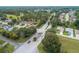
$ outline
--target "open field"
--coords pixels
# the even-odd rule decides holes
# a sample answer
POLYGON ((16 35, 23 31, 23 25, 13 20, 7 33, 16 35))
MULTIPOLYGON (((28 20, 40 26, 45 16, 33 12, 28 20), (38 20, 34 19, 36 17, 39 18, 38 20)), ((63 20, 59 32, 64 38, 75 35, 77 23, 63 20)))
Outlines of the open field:
POLYGON ((8 18, 15 19, 20 19, 21 16, 18 16, 10 14, 6 14, 7 19, 8 18))
MULTIPOLYGON (((65 37, 61 37, 60 35, 59 39, 60 37, 60 41, 62 45, 61 48, 61 53, 79 53, 79 40, 67 38, 65 37)), ((40 45, 38 47, 39 52, 41 53, 45 53, 47 52, 43 50, 45 49, 42 48, 44 48, 42 43, 40 43, 40 45)))
POLYGON ((7 43, 4 47, 0 47, 0 53, 12 53, 14 50, 15 49, 14 46, 8 43, 8 45, 7 43))
POLYGON ((60 35, 59 39, 60 37, 60 41, 62 45, 61 49, 65 52, 70 53, 78 53, 79 51, 79 40, 67 38, 65 37, 61 37, 60 35))
POLYGON ((17 19, 17 16, 16 15, 6 14, 7 19, 8 18, 17 19))

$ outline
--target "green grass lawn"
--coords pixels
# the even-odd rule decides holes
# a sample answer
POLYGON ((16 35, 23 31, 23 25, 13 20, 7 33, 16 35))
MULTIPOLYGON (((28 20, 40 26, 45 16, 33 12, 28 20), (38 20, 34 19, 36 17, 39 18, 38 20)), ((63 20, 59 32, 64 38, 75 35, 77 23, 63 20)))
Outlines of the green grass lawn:
POLYGON ((2 40, 0 40, 0 45, 1 45, 6 42, 2 40))
POLYGON ((11 18, 10 17, 13 19, 17 19, 17 16, 16 15, 6 14, 7 18, 11 18))
POLYGON ((4 48, 5 52, 10 53, 14 51, 14 46, 8 43, 4 48))
POLYGON ((66 31, 63 32, 64 35, 68 35, 68 32, 66 31))
MULTIPOLYGON (((61 49, 61 53, 79 53, 79 40, 67 38, 65 37, 59 36, 61 44, 62 44, 61 49)), ((47 51, 43 51, 45 50, 42 48, 44 48, 41 42, 38 46, 38 49, 40 53, 45 53, 47 51)))
POLYGON ((73 53, 79 53, 79 40, 73 39, 62 37, 60 35, 59 39, 60 37, 60 41, 62 44, 62 48, 61 48, 64 52, 73 53))
POLYGON ((8 43, 8 45, 7 43, 4 47, 0 47, 0 53, 12 53, 14 50, 15 49, 14 46, 8 43))
POLYGON ((41 42, 38 46, 38 51, 41 53, 45 53, 47 51, 44 51, 43 46, 43 44, 41 42))
POLYGON ((10 14, 6 14, 7 19, 8 18, 15 19, 19 20, 21 17, 22 16, 18 16, 10 14))

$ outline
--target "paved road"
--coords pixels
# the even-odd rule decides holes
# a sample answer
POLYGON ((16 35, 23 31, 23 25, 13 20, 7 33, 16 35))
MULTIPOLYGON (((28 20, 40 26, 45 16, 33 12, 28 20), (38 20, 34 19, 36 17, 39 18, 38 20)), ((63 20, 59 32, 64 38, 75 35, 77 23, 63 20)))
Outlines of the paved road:
POLYGON ((16 53, 33 53, 38 52, 37 47, 40 43, 44 37, 45 35, 45 31, 46 33, 47 29, 51 28, 51 25, 48 26, 48 20, 45 25, 44 25, 39 29, 38 29, 36 34, 34 35, 27 41, 17 49, 13 52, 16 53), (35 37, 37 37, 37 39, 34 43, 33 39, 35 37), (43 33, 39 35, 38 33, 42 32, 40 33, 43 33), (32 41, 29 43, 28 45, 28 41, 32 41))
POLYGON ((53 15, 52 13, 48 20, 41 28, 37 29, 36 35, 35 33, 31 38, 18 48, 13 52, 16 53, 34 53, 38 52, 37 46, 39 45, 45 36, 46 31, 50 28, 52 28, 50 27, 52 26, 47 23, 51 20, 50 19, 53 15), (37 37, 37 39, 34 43, 33 39, 35 37, 37 37), (42 34, 41 35, 37 34, 41 32, 42 34), (28 45, 28 41, 32 41, 29 43, 28 45))

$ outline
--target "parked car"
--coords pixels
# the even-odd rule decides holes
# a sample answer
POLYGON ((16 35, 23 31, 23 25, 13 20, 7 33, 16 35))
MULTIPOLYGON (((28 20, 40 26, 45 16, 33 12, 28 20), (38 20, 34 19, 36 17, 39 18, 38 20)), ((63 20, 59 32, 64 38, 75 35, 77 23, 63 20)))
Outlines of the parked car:
POLYGON ((33 41, 36 41, 37 39, 37 37, 35 37, 34 36, 33 41))
POLYGON ((26 42, 29 44, 31 41, 26 42))
POLYGON ((41 35, 43 33, 41 32, 37 34, 41 35))

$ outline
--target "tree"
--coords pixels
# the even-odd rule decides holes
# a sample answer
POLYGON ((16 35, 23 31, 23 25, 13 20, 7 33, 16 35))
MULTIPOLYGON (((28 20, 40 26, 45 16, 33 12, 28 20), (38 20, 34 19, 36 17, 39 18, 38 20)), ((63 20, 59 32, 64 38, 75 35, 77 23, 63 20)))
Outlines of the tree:
POLYGON ((79 29, 79 20, 76 20, 75 23, 76 28, 79 29))
POLYGON ((77 18, 78 20, 79 18, 79 10, 77 10, 75 14, 75 15, 77 18))
POLYGON ((57 27, 59 19, 58 21, 58 19, 54 19, 52 20, 51 21, 52 27, 57 27))
POLYGON ((18 37, 15 33, 11 32, 9 34, 9 38, 12 39, 16 40, 17 38, 18 40, 18 37))
POLYGON ((35 33, 36 32, 36 28, 35 27, 31 27, 29 28, 20 28, 20 29, 16 31, 16 34, 20 37, 28 37, 35 33))
POLYGON ((60 52, 61 48, 61 42, 60 44, 59 39, 54 33, 48 32, 47 33, 43 41, 42 40, 43 47, 44 45, 44 50, 49 53, 55 53, 60 52))

